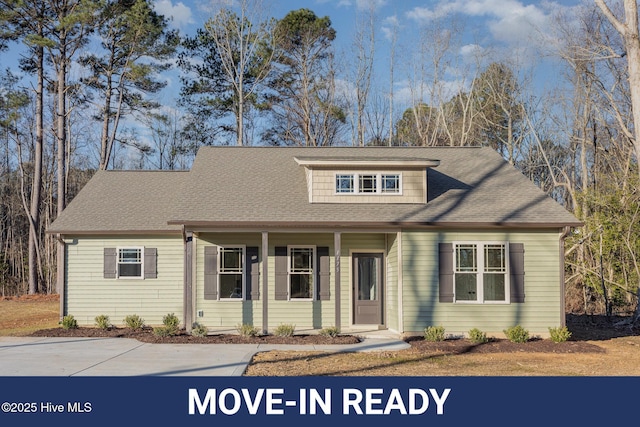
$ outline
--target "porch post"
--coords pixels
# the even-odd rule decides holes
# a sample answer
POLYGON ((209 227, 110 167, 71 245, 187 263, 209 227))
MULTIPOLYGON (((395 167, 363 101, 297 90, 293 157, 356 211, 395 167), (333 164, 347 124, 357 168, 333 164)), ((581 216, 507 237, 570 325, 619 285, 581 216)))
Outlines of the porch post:
POLYGON ((341 275, 341 233, 336 231, 334 234, 334 248, 335 270, 334 278, 335 288, 335 292, 334 296, 335 302, 335 326, 340 329, 341 325, 341 303, 340 299, 341 291, 341 285, 340 281, 341 275))
POLYGON ((268 252, 269 245, 268 242, 268 232, 263 230, 262 235, 262 247, 261 251, 262 263, 262 333, 265 334, 268 332, 268 259, 269 261, 268 252))
POLYGON ((400 334, 404 333, 403 314, 403 259, 402 252, 403 254, 402 235, 402 231, 397 231, 397 260, 398 266, 397 270, 398 290, 397 288, 398 300, 397 302, 398 306, 398 331, 400 334))

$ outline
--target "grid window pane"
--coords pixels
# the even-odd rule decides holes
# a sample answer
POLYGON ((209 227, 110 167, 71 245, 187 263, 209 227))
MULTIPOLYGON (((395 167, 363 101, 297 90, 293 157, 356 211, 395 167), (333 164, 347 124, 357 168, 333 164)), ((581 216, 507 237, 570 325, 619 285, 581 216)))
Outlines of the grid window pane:
POLYGON ((119 263, 141 263, 141 249, 119 249, 119 263))
POLYGON ((381 175, 381 186, 382 184, 381 193, 400 193, 400 177, 396 173, 392 175, 381 175))
POLYGON ((377 182, 376 175, 360 175, 359 180, 359 191, 362 193, 375 193, 377 190, 377 182))
POLYGON ((243 250, 240 246, 240 248, 220 248, 221 259, 221 263, 220 272, 242 272, 243 267, 242 263, 243 255, 243 250))
POLYGON ((477 262, 476 245, 471 244, 469 245, 456 245, 456 271, 461 272, 477 272, 477 262))
POLYGON ((291 248, 290 254, 290 258, 291 262, 290 269, 291 272, 313 272, 313 248, 291 248))
POLYGON ((336 175, 336 193, 354 193, 354 175, 336 175))
POLYGON ((505 245, 485 245, 485 255, 484 259, 485 263, 485 271, 496 272, 506 272, 505 261, 505 245))

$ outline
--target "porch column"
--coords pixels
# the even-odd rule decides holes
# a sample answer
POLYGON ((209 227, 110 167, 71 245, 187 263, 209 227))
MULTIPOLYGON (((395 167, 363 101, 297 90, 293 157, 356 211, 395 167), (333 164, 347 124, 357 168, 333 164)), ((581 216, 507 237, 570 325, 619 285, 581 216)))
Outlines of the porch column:
POLYGON ((341 285, 340 281, 341 277, 341 233, 336 231, 334 234, 334 248, 335 270, 334 278, 335 288, 335 292, 334 296, 335 300, 335 326, 340 329, 341 325, 341 303, 340 299, 341 291, 341 285))
POLYGON ((262 333, 265 334, 268 332, 268 258, 268 247, 269 249, 268 240, 268 232, 263 230, 262 235, 262 247, 261 251, 262 261, 262 333))
POLYGON ((190 230, 184 233, 184 286, 183 319, 185 328, 187 332, 191 332, 193 321, 193 306, 192 302, 193 296, 193 276, 192 272, 193 250, 193 234, 190 230))

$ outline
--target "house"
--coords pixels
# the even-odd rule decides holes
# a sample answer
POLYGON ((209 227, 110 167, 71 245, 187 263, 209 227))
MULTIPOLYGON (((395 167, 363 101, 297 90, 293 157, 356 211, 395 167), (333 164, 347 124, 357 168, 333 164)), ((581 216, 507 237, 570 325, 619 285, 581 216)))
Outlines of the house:
POLYGON ((213 330, 233 329, 239 324, 250 324, 267 333, 283 323, 295 324, 298 330, 337 326, 343 331, 384 328, 404 335, 421 334, 426 326, 442 325, 449 334, 463 334, 476 327, 488 333, 499 333, 508 326, 521 325, 533 333, 548 336, 548 328, 564 325, 563 239, 578 220, 489 148, 473 147, 336 147, 328 148, 274 147, 202 147, 190 171, 98 171, 49 229, 65 246, 65 265, 61 272, 61 315, 72 314, 80 324, 92 325, 96 315, 108 315, 115 324, 128 315, 138 314, 149 324, 160 324, 164 315, 175 312, 188 330, 195 321, 213 330))

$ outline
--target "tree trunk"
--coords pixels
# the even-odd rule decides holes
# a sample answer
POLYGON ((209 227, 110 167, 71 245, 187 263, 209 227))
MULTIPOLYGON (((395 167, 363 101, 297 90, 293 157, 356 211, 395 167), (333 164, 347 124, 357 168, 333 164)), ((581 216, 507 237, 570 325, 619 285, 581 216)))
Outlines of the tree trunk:
POLYGON ((28 279, 29 285, 29 294, 36 294, 39 290, 39 246, 40 242, 38 230, 40 219, 41 191, 42 185, 42 167, 43 145, 43 117, 44 65, 44 51, 42 47, 37 47, 37 78, 36 101, 36 143, 34 155, 34 166, 29 217, 29 242, 28 253, 29 275, 28 279))

